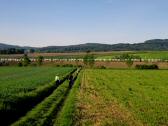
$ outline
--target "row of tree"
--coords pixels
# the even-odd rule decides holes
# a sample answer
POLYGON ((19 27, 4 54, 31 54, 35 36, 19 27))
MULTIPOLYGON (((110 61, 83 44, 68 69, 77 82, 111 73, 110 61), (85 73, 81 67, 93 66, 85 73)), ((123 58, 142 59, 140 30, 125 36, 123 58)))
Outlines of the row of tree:
MULTIPOLYGON (((31 64, 31 60, 29 58, 27 54, 24 54, 23 58, 22 59, 18 64, 18 66, 27 66, 31 64)), ((42 65, 44 58, 43 56, 38 56, 37 59, 37 63, 39 66, 42 65)))
MULTIPOLYGON (((141 58, 140 56, 136 56, 128 54, 123 54, 121 55, 120 55, 114 58, 117 58, 123 60, 130 69, 131 66, 132 68, 133 62, 134 64, 133 59, 140 59, 141 62, 141 58)), ((85 66, 86 67, 94 67, 95 62, 95 58, 93 54, 89 51, 87 51, 85 56, 83 58, 83 62, 85 66)), ((29 58, 27 54, 24 54, 24 55, 22 59, 18 64, 20 66, 27 66, 31 64, 31 60, 29 58)), ((37 62, 36 62, 39 66, 43 64, 44 57, 42 56, 38 56, 37 58, 37 62)), ((76 63, 78 66, 78 61, 80 60, 76 59, 76 63)))
POLYGON ((6 49, 0 50, 0 54, 24 54, 25 50, 23 49, 9 48, 10 49, 6 49))
MULTIPOLYGON (((83 59, 83 63, 84 63, 86 67, 93 67, 95 63, 95 58, 93 54, 89 51, 88 51, 84 57, 83 59)), ((120 59, 124 59, 128 67, 131 67, 133 64, 133 59, 132 61, 133 57, 132 55, 124 54, 120 56, 120 59)), ((24 54, 23 58, 22 59, 19 63, 18 65, 21 66, 29 66, 27 65, 31 64, 31 60, 29 58, 27 54, 24 54)), ((42 65, 44 58, 43 56, 38 56, 37 59, 37 65, 40 65, 38 66, 42 65)))
MULTIPOLYGON (((95 62, 95 60, 94 55, 89 52, 86 52, 88 53, 84 56, 83 60, 83 64, 84 63, 86 67, 93 67, 95 62)), ((31 60, 29 58, 27 54, 24 54, 23 58, 22 59, 18 64, 18 66, 27 66, 31 64, 31 60)), ((43 64, 44 58, 43 56, 38 56, 37 59, 37 65, 39 65, 39 66, 43 64)), ((77 60, 76 61, 77 63, 77 60)))
MULTIPOLYGON (((83 59, 83 64, 84 62, 85 67, 90 67, 90 68, 94 67, 95 62, 95 58, 93 54, 89 51, 87 51, 87 52, 83 59)), ((134 63, 133 60, 134 59, 136 58, 137 60, 138 56, 134 57, 133 55, 125 54, 122 55, 118 56, 118 58, 123 59, 123 60, 127 65, 129 68, 132 67, 133 63, 134 63)), ((29 58, 27 54, 23 54, 25 55, 23 56, 21 61, 18 64, 18 66, 27 66, 31 64, 31 60, 29 58)), ((158 66, 154 64, 155 65, 136 65, 135 68, 138 69, 158 69, 158 66)), ((37 58, 37 62, 32 64, 40 66, 43 64, 44 58, 43 56, 39 56, 37 58)), ((3 61, 3 63, 1 60, 0 65, 1 66, 5 66, 9 65, 8 62, 3 61)), ((78 62, 79 60, 76 59, 76 63, 77 67, 79 65, 78 62)), ((103 68, 107 68, 104 66, 100 67, 103 68)))

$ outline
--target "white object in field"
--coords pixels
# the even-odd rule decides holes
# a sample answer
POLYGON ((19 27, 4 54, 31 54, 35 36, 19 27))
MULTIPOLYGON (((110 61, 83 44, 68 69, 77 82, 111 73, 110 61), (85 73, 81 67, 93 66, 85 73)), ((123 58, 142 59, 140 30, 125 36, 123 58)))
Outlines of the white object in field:
POLYGON ((55 76, 55 81, 59 80, 59 77, 57 76, 55 76))

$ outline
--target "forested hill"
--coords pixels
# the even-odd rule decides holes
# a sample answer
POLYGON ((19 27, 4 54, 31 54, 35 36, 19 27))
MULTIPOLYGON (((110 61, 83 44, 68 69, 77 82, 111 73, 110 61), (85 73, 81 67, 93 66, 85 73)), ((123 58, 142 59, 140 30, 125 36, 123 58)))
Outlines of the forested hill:
POLYGON ((168 50, 168 39, 157 39, 153 40, 149 40, 144 42, 145 43, 129 44, 124 44, 124 43, 109 45, 111 44, 105 44, 93 43, 89 43, 77 45, 63 46, 52 46, 40 48, 40 51, 43 52, 79 52, 77 51, 82 52, 90 50, 91 51, 132 51, 137 50, 141 51, 146 50, 168 50))
POLYGON ((4 50, 13 48, 18 49, 22 49, 26 50, 33 49, 38 52, 84 52, 89 50, 92 51, 132 51, 137 50, 141 51, 148 50, 150 51, 155 50, 168 50, 168 39, 152 39, 154 40, 150 40, 143 42, 145 43, 128 44, 121 43, 119 44, 114 44, 112 45, 108 44, 90 43, 82 44, 78 45, 60 46, 50 46, 41 48, 27 47, 14 46, 10 45, 2 44, 0 42, 0 50, 4 50))
POLYGON ((33 51, 37 49, 33 47, 23 47, 15 45, 11 45, 0 43, 0 54, 22 54, 26 52, 27 51, 32 51, 35 52, 33 51))
POLYGON ((16 48, 16 49, 21 47, 13 45, 11 45, 0 43, 0 50, 2 50, 12 48, 16 48))

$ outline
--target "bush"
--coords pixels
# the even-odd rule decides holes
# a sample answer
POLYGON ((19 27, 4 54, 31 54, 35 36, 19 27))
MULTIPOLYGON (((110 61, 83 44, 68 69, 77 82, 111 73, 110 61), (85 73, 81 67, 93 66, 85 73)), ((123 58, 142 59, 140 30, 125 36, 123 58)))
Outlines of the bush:
POLYGON ((135 68, 138 69, 159 69, 158 65, 154 64, 150 65, 143 64, 145 65, 136 65, 135 68))
POLYGON ((126 59, 126 63, 129 68, 133 65, 133 62, 130 57, 127 61, 126 59))
POLYGON ((22 62, 18 62, 18 66, 21 67, 23 66, 22 62))
POLYGON ((100 66, 100 69, 106 69, 106 67, 104 66, 100 66))
POLYGON ((28 66, 31 62, 27 54, 24 54, 22 63, 24 67, 25 66, 28 66))
POLYGON ((87 51, 87 54, 84 56, 83 61, 83 62, 86 66, 93 67, 95 63, 95 59, 94 55, 89 52, 91 51, 87 51))
POLYGON ((57 64, 56 67, 60 67, 62 65, 57 64))
POLYGON ((37 61, 37 62, 39 66, 42 65, 44 58, 43 56, 38 56, 37 61))
POLYGON ((0 61, 0 66, 9 66, 9 62, 4 61, 0 61))

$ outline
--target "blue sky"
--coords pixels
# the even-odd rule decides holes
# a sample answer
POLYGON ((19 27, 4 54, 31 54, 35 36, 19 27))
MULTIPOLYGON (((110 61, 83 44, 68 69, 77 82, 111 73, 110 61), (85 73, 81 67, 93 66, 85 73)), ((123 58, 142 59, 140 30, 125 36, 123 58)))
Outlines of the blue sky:
POLYGON ((118 43, 135 43, 142 42, 148 39, 163 38, 168 38, 168 0, 0 0, 0 43, 14 44, 18 45, 31 46, 63 45, 67 45, 85 43, 91 42, 102 43, 107 43, 111 44, 118 43))

